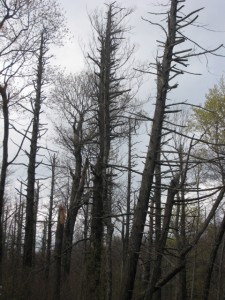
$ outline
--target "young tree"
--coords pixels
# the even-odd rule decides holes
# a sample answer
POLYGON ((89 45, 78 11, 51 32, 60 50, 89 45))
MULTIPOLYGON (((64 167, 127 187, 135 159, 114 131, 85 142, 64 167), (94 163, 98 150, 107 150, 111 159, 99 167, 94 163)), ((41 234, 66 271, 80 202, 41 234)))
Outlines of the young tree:
MULTIPOLYGON (((224 121, 225 109, 225 85, 224 80, 225 79, 221 78, 219 84, 210 89, 206 96, 206 100, 202 108, 193 108, 193 125, 196 130, 201 134, 204 141, 201 151, 204 158, 208 157, 210 163, 205 165, 208 172, 208 178, 216 180, 221 180, 224 184, 224 164, 223 160, 224 154, 224 144, 225 138, 224 131, 225 125, 224 121)), ((201 156, 201 153, 198 154, 201 156)))
MULTIPOLYGON (((208 172, 208 177, 213 179, 217 181, 221 181, 223 185, 224 183, 224 145, 224 139, 225 141, 224 130, 225 96, 225 85, 224 80, 225 79, 221 78, 219 84, 210 89, 206 96, 206 100, 202 108, 194 108, 194 122, 195 128, 201 133, 206 141, 205 145, 203 146, 205 150, 204 153, 204 158, 208 157, 210 158, 210 162, 206 168, 211 172, 208 172)), ((223 218, 217 234, 214 242, 212 248, 204 281, 202 299, 208 299, 209 295, 211 280, 213 272, 213 269, 217 255, 218 249, 222 241, 224 234, 224 218, 223 218)))

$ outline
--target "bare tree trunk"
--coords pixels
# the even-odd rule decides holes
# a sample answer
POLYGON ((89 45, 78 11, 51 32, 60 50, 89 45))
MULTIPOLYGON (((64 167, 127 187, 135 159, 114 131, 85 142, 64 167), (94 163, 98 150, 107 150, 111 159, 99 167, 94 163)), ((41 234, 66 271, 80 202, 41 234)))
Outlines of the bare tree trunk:
MULTIPOLYGON (((216 211, 224 196, 225 190, 224 186, 220 191, 215 202, 214 203, 210 211, 201 228, 200 228, 191 242, 190 241, 188 246, 187 246, 181 251, 180 256, 185 256, 195 247, 202 235, 205 231, 214 215, 216 211)), ((182 260, 181 259, 181 263, 176 267, 170 271, 169 270, 168 274, 165 274, 163 278, 157 282, 155 289, 155 291, 163 286, 168 282, 177 274, 183 269, 184 265, 182 260)))
POLYGON ((33 258, 33 266, 35 266, 35 261, 36 245, 36 230, 37 224, 38 208, 39 203, 40 187, 39 180, 37 180, 37 186, 35 190, 34 201, 34 210, 33 214, 34 218, 33 227, 33 258))
MULTIPOLYGON (((180 254, 183 248, 184 249, 186 245, 186 210, 185 193, 183 188, 178 194, 177 197, 179 200, 178 207, 179 205, 178 211, 176 229, 174 230, 177 230, 176 237, 177 247, 180 254)), ((184 267, 179 274, 178 279, 177 295, 177 299, 187 300, 187 294, 186 273, 186 258, 184 255, 180 255, 178 262, 179 265, 181 260, 184 267)), ((183 145, 179 144, 177 151, 178 153, 179 161, 179 165, 181 176, 181 181, 182 183, 186 182, 185 167, 184 156, 183 145)))
MULTIPOLYGON (((155 216, 155 246, 157 249, 157 244, 160 240, 161 236, 161 228, 162 218, 162 214, 161 209, 162 211, 161 202, 161 175, 160 156, 160 151, 159 151, 157 159, 157 163, 158 162, 155 167, 155 184, 156 186, 154 192, 154 196, 155 216)), ((156 294, 156 298, 157 300, 161 300, 161 289, 159 289, 156 294)), ((161 264, 159 267, 159 279, 161 276, 161 264)), ((155 251, 156 256, 157 255, 157 251, 155 251)))
POLYGON ((164 117, 166 100, 168 90, 171 67, 174 46, 179 42, 176 39, 176 31, 177 1, 173 0, 171 2, 171 7, 168 19, 168 32, 163 55, 162 63, 157 62, 157 94, 156 105, 149 144, 142 178, 138 201, 134 214, 134 219, 131 234, 126 264, 124 269, 121 287, 120 300, 128 300, 132 298, 134 284, 141 244, 148 208, 150 192, 151 192, 152 188, 153 179, 158 152, 160 149, 160 143, 164 117))
POLYGON ((106 257, 105 271, 106 277, 106 287, 105 300, 111 300, 112 298, 112 235, 114 230, 111 218, 111 211, 112 191, 113 193, 112 184, 112 172, 111 170, 111 174, 105 174, 105 180, 106 180, 104 189, 105 189, 104 213, 105 219, 104 221, 106 225, 106 245, 105 249, 106 257))
POLYGON ((8 162, 8 150, 9 128, 9 118, 8 103, 9 101, 6 89, 7 89, 7 85, 4 86, 4 87, 0 85, 0 92, 2 99, 2 106, 4 122, 3 142, 2 155, 1 173, 0 182, 0 295, 2 295, 2 276, 3 268, 2 270, 3 257, 4 253, 3 252, 3 217, 4 197, 5 189, 7 172, 8 162))
MULTIPOLYGON (((108 179, 107 177, 109 165, 111 145, 112 140, 121 137, 120 131, 125 122, 122 116, 131 100, 130 89, 127 84, 128 80, 128 76, 121 76, 124 66, 131 56, 132 52, 132 48, 124 52, 121 56, 121 50, 127 49, 127 45, 123 46, 124 36, 127 30, 126 25, 124 21, 131 11, 127 10, 113 2, 107 5, 107 9, 106 16, 102 18, 96 15, 92 18, 93 27, 96 32, 96 37, 97 44, 94 52, 89 55, 94 71, 94 86, 93 101, 96 105, 96 115, 98 135, 98 152, 95 165, 92 169, 93 171, 93 203, 91 233, 91 241, 90 268, 91 272, 89 282, 92 283, 90 298, 99 300, 103 296, 101 293, 105 284, 110 287, 111 283, 110 272, 107 271, 106 276, 101 276, 101 271, 110 270, 111 259, 110 257, 111 249, 108 255, 105 266, 102 257, 104 226, 106 226, 107 234, 107 249, 111 247, 112 224, 109 217, 111 210, 107 192, 108 179)), ((107 292, 109 300, 111 297, 111 292, 107 292)), ((110 291, 111 287, 106 289, 110 291)))
POLYGON ((16 245, 18 262, 20 261, 21 257, 22 240, 22 232, 23 224, 24 208, 24 204, 22 200, 22 181, 21 183, 19 199, 19 203, 18 220, 18 225, 17 236, 16 245))
MULTIPOLYGON (((81 175, 79 170, 79 177, 75 175, 73 182, 69 208, 66 222, 65 226, 64 239, 64 251, 65 255, 64 260, 64 268, 65 276, 69 276, 68 275, 70 271, 71 260, 72 244, 73 238, 74 228, 76 221, 77 215, 82 204, 82 197, 84 189, 84 187, 88 165, 88 160, 87 158, 83 167, 83 169, 81 175)), ((80 165, 76 167, 81 169, 81 165, 80 165)))
MULTIPOLYGON (((110 80, 112 69, 112 45, 113 39, 111 30, 112 22, 112 5, 110 5, 107 14, 107 22, 105 30, 105 36, 100 38, 103 38, 101 45, 101 53, 99 71, 99 79, 97 95, 98 115, 99 147, 99 152, 96 165, 93 171, 94 178, 93 181, 93 208, 92 213, 91 236, 92 248, 91 267, 94 273, 90 281, 94 284, 90 292, 95 294, 91 297, 94 299, 101 299, 101 279, 102 257, 102 245, 104 229, 104 224, 103 220, 104 214, 107 228, 107 247, 109 252, 111 230, 110 226, 108 217, 110 214, 110 209, 108 201, 107 188, 108 183, 107 172, 106 172, 108 165, 110 146, 110 135, 111 131, 110 126, 110 80)), ((107 272, 105 280, 108 289, 110 285, 110 272, 107 272)), ((110 270, 110 260, 112 259, 107 256, 106 263, 106 270, 110 270)), ((107 293, 109 297, 109 289, 107 293)))
POLYGON ((179 176, 177 176, 177 178, 172 179, 169 187, 168 192, 163 221, 162 231, 161 232, 160 239, 157 243, 156 252, 156 260, 153 266, 152 276, 147 288, 144 299, 146 300, 151 299, 152 299, 153 294, 155 291, 155 286, 161 274, 161 265, 163 253, 166 243, 168 234, 173 205, 174 203, 174 198, 178 191, 177 189, 179 181, 179 176))
POLYGON ((50 266, 51 258, 52 238, 52 220, 53 206, 54 198, 55 180, 56 160, 56 155, 54 154, 51 158, 51 184, 50 199, 48 212, 47 229, 47 236, 46 255, 46 259, 45 278, 45 298, 46 300, 48 299, 49 285, 49 278, 50 266))
POLYGON ((156 240, 154 244, 154 207, 152 204, 150 208, 149 219, 149 229, 147 241, 147 256, 146 258, 147 260, 144 265, 144 271, 143 286, 143 290, 144 292, 147 288, 149 281, 151 277, 151 268, 155 258, 156 253, 155 252, 156 249, 155 248, 156 240))
POLYGON ((224 217, 220 226, 220 228, 218 234, 217 234, 215 242, 211 251, 211 252, 205 278, 203 288, 202 300, 207 300, 209 299, 209 295, 211 280, 212 275, 215 261, 216 259, 218 250, 223 238, 225 231, 225 215, 224 213, 224 217))
MULTIPOLYGON (((89 217, 89 203, 90 199, 88 199, 88 203, 86 203, 86 207, 84 207, 84 219, 85 217, 84 224, 84 240, 85 238, 84 244, 84 248, 83 271, 82 276, 81 287, 79 297, 80 300, 84 300, 87 299, 87 294, 88 290, 87 288, 87 284, 89 284, 87 280, 87 276, 88 266, 87 267, 88 259, 88 254, 87 256, 88 250, 88 245, 87 238, 88 240, 88 235, 89 223, 88 225, 89 217)), ((89 183, 88 185, 88 191, 89 189, 89 183)))
POLYGON ((91 230, 91 244, 89 256, 88 261, 88 272, 89 292, 89 296, 94 300, 102 299, 100 297, 101 290, 100 292, 100 283, 101 267, 102 251, 103 229, 103 212, 102 189, 102 179, 98 172, 99 164, 95 165, 95 173, 93 181, 93 205, 92 209, 91 230))
MULTIPOLYGON (((180 298, 178 299, 186 300, 187 298, 187 287, 186 268, 186 258, 185 256, 181 256, 180 259, 183 260, 184 267, 181 271, 179 275, 179 282, 180 298)), ((185 205, 186 207, 183 191, 181 191, 182 195, 182 201, 183 199, 181 210, 181 245, 183 249, 186 245, 186 231, 185 233, 186 227, 186 223, 185 225, 186 220, 185 205)), ((180 249, 181 251, 181 248, 180 249)))
POLYGON ((42 98, 42 92, 44 65, 43 58, 44 60, 44 34, 42 31, 38 58, 38 62, 36 83, 35 90, 36 94, 35 97, 33 121, 33 125, 32 132, 29 157, 28 172, 27 188, 26 205, 26 213, 25 236, 24 245, 23 262, 23 266, 26 267, 31 268, 33 263, 33 252, 34 230, 34 208, 35 186, 35 178, 36 162, 36 158, 38 149, 37 142, 38 144, 39 126, 39 120, 41 108, 42 98))
POLYGON ((50 265, 51 256, 52 238, 52 220, 53 206, 54 196, 55 182, 55 178, 56 160, 56 156, 55 153, 51 159, 51 185, 50 198, 48 214, 48 218, 47 225, 48 223, 47 238, 46 257, 46 272, 45 274, 46 278, 46 282, 48 282, 50 265))
POLYGON ((47 244, 47 222, 45 219, 43 222, 42 240, 41 247, 41 255, 44 263, 46 263, 46 252, 47 246, 46 248, 47 244))
POLYGON ((222 283, 222 278, 223 264, 225 252, 224 250, 225 248, 225 237, 223 234, 223 239, 222 244, 220 256, 219 265, 218 279, 217 292, 217 300, 220 300, 221 290, 221 288, 224 286, 220 283, 222 283))
MULTIPOLYGON (((124 250, 124 259, 126 256, 126 255, 128 248, 130 232, 130 212, 131 194, 131 176, 132 160, 132 156, 131 158, 132 152, 131 154, 132 148, 132 144, 131 135, 132 131, 131 126, 131 120, 129 117, 129 123, 128 142, 128 169, 127 188, 127 194, 126 213, 126 229, 125 233, 124 250)), ((124 260, 125 262, 125 258, 124 260)))
POLYGON ((56 300, 60 300, 61 298, 61 267, 62 253, 63 239, 63 235, 65 219, 65 209, 63 205, 60 205, 59 208, 58 218, 56 234, 55 247, 55 254, 54 252, 55 260, 55 267, 54 286, 54 290, 53 299, 56 300))

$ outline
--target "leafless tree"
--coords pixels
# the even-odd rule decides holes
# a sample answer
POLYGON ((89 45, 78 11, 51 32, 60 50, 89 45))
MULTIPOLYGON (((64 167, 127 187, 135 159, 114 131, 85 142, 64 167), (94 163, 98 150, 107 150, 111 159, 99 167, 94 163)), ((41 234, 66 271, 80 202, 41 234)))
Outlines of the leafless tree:
MULTIPOLYGON (((192 12, 186 15, 181 14, 184 1, 172 0, 170 3, 170 8, 168 12, 167 23, 167 29, 157 22, 157 24, 162 29, 165 34, 165 41, 160 41, 160 45, 163 47, 163 51, 162 55, 158 57, 154 66, 154 70, 149 72, 157 75, 157 88, 156 103, 151 132, 149 144, 147 152, 138 201, 135 211, 126 264, 123 273, 123 278, 121 286, 120 300, 126 300, 131 299, 134 287, 134 283, 142 240, 144 229, 149 203, 149 198, 153 185, 153 179, 158 153, 160 150, 161 139, 163 128, 165 128, 164 121, 167 112, 167 95, 169 91, 177 87, 176 83, 172 85, 171 81, 179 75, 186 72, 178 66, 186 67, 188 59, 194 56, 197 56, 208 53, 212 53, 221 48, 221 46, 211 51, 203 50, 200 47, 200 53, 196 53, 191 52, 191 49, 175 50, 177 45, 180 45, 188 39, 183 33, 183 28, 192 24, 199 17, 196 15, 201 9, 192 12)), ((146 297, 151 297, 154 291, 153 285, 151 288, 147 290, 146 297)), ((175 185, 172 189, 180 187, 175 185)), ((152 23, 149 19, 148 23, 152 23)))
POLYGON ((127 119, 129 108, 133 99, 129 80, 132 75, 128 68, 133 51, 133 47, 129 47, 125 39, 125 35, 128 29, 126 25, 126 18, 130 15, 131 11, 121 7, 115 2, 108 4, 105 19, 96 13, 91 18, 91 23, 95 33, 94 38, 88 58, 90 65, 94 72, 93 81, 94 92, 92 96, 96 111, 97 141, 98 152, 92 168, 93 176, 93 202, 91 228, 91 253, 89 263, 90 270, 88 270, 90 287, 90 296, 94 299, 99 299, 103 285, 100 281, 103 258, 102 254, 103 244, 104 227, 106 227, 106 259, 104 268, 105 276, 105 299, 111 299, 112 295, 111 247, 112 239, 113 227, 111 219, 111 205, 109 199, 108 187, 110 174, 108 167, 111 158, 110 153, 113 141, 125 134, 124 130, 127 125, 127 119))
POLYGON ((57 142, 63 150, 67 154, 70 174, 71 175, 72 183, 67 215, 65 226, 65 230, 63 248, 65 252, 64 257, 64 275, 66 280, 70 272, 71 256, 74 228, 79 210, 84 205, 83 200, 84 187, 86 179, 86 175, 88 167, 88 160, 91 144, 96 135, 95 128, 91 124, 93 117, 93 106, 91 102, 91 94, 90 75, 86 73, 83 73, 79 75, 64 75, 59 73, 56 77, 55 86, 52 91, 51 95, 53 106, 56 110, 56 115, 62 119, 61 123, 54 121, 57 134, 57 142))

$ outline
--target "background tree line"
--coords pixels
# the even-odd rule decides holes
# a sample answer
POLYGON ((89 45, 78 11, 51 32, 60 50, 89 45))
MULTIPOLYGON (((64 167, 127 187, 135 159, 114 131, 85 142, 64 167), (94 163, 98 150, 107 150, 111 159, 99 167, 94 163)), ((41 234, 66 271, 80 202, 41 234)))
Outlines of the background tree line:
POLYGON ((224 299, 224 240, 225 220, 223 206, 224 188, 224 114, 225 92, 223 79, 207 93, 204 106, 190 105, 187 101, 176 103, 170 99, 178 85, 180 75, 190 74, 197 76, 188 65, 194 58, 207 55, 223 56, 223 44, 207 50, 185 34, 186 27, 195 25, 201 9, 184 14, 185 0, 171 0, 168 6, 160 6, 160 13, 151 13, 152 19, 145 20, 150 32, 158 25, 162 30, 162 35, 158 41, 158 52, 155 62, 140 67, 135 64, 135 47, 129 42, 129 17, 133 11, 113 2, 106 4, 102 13, 96 12, 89 16, 93 34, 88 50, 85 54, 86 66, 82 73, 70 74, 51 66, 51 46, 62 45, 67 34, 64 15, 56 1, 0 0, 0 83, 2 131, 0 193, 0 286, 2 299, 105 299, 109 300, 148 299, 224 299), (153 113, 148 102, 138 94, 143 76, 155 76, 156 92, 153 113), (144 126, 148 127, 147 149, 139 151, 137 143, 144 126))

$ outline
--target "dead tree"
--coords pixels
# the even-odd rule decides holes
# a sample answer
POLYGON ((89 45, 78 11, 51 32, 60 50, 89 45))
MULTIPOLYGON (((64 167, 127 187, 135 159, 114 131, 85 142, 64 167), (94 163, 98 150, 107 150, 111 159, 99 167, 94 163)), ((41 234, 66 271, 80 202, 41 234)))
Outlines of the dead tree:
POLYGON ((9 122, 8 101, 9 101, 6 90, 6 86, 4 87, 0 86, 0 92, 2 97, 3 103, 2 107, 3 111, 4 123, 4 129, 3 148, 3 152, 1 169, 0 188, 0 284, 2 288, 2 268, 3 248, 3 229, 2 225, 3 221, 3 216, 4 196, 5 189, 8 163, 8 149, 9 129, 9 122))
POLYGON ((88 54, 89 61, 94 73, 93 80, 94 91, 92 99, 95 105, 97 124, 97 150, 96 159, 93 164, 92 170, 93 176, 93 203, 91 221, 91 249, 90 249, 88 278, 89 286, 89 297, 95 299, 100 299, 100 297, 110 300, 112 296, 111 244, 112 238, 113 228, 111 220, 111 205, 109 199, 108 189, 109 185, 109 174, 108 167, 110 159, 110 152, 112 148, 112 141, 120 137, 125 121, 120 113, 128 108, 131 101, 130 86, 127 85, 128 73, 123 72, 123 65, 129 60, 134 48, 128 49, 124 56, 121 56, 120 50, 124 47, 126 49, 125 39, 126 27, 124 21, 131 12, 118 6, 115 1, 107 6, 105 21, 104 23, 97 14, 91 17, 92 26, 96 33, 96 38, 91 49, 91 53, 88 54), (104 228, 106 228, 106 249, 105 251, 106 259, 103 263, 103 244, 104 228), (101 270, 105 273, 101 281, 101 270))
POLYGON ((30 150, 25 152, 28 158, 27 181, 26 210, 25 237, 24 242, 23 265, 25 267, 31 268, 33 263, 32 252, 34 231, 33 228, 34 217, 33 213, 34 205, 34 189, 36 169, 39 164, 37 160, 38 152, 40 149, 39 141, 46 131, 45 125, 41 123, 40 118, 42 111, 43 103, 46 98, 44 91, 45 86, 50 80, 47 73, 47 65, 51 57, 48 52, 50 45, 57 45, 62 41, 64 26, 64 17, 60 12, 56 2, 46 3, 44 0, 38 8, 36 22, 34 28, 36 38, 35 43, 35 48, 31 50, 35 51, 35 58, 36 68, 34 73, 32 74, 33 78, 33 93, 30 94, 30 110, 27 106, 23 106, 23 108, 32 114, 32 127, 29 138, 30 144, 30 150))
POLYGON ((209 260, 206 272, 206 274, 203 287, 202 300, 208 300, 209 298, 210 287, 213 270, 219 247, 221 244, 224 236, 225 230, 225 216, 224 216, 219 228, 219 232, 218 232, 214 243, 211 251, 209 260))
POLYGON ((9 89, 9 83, 13 82, 15 75, 19 76, 24 65, 25 54, 28 48, 32 43, 25 32, 31 23, 29 20, 29 15, 33 8, 28 9, 28 4, 26 0, 22 1, 12 1, 8 3, 5 1, 1 1, 0 6, 0 29, 2 33, 0 39, 1 46, 0 49, 0 58, 1 62, 4 62, 0 70, 1 81, 0 90, 2 101, 1 109, 3 113, 4 126, 3 133, 2 158, 0 181, 0 285, 2 288, 2 270, 3 248, 2 244, 3 238, 3 227, 2 229, 4 199, 7 171, 8 167, 16 160, 22 147, 24 139, 22 139, 19 149, 14 158, 9 161, 8 155, 9 133, 10 124, 9 119, 9 108, 15 99, 15 90, 9 89), (6 26, 9 30, 3 30, 6 26))
POLYGON ((32 133, 30 141, 30 151, 28 155, 29 160, 28 167, 27 187, 26 204, 26 214, 25 235, 24 246, 23 261, 23 265, 28 267, 32 267, 33 261, 34 223, 34 212, 35 190, 35 181, 36 167, 36 163, 38 148, 38 140, 40 133, 40 117, 41 107, 43 100, 42 92, 43 86, 44 65, 45 63, 46 44, 45 30, 43 30, 40 35, 40 44, 39 48, 37 70, 35 87, 35 92, 33 118, 32 133))
POLYGON ((169 23, 166 43, 162 62, 157 61, 157 94, 156 105, 148 150, 144 169, 142 179, 137 205, 135 211, 129 246, 127 259, 123 274, 123 279, 122 281, 120 299, 125 300, 131 299, 134 283, 137 265, 141 244, 148 207, 150 192, 152 188, 153 177, 158 153, 160 148, 160 142, 163 125, 167 93, 169 89, 169 79, 173 55, 173 47, 182 41, 176 40, 176 21, 177 5, 176 1, 171 1, 171 8, 168 21, 169 23))
POLYGON ((66 280, 70 272, 72 246, 74 230, 78 213, 82 206, 84 205, 83 200, 84 187, 86 179, 86 175, 88 168, 88 146, 92 141, 95 136, 95 131, 92 126, 88 123, 92 117, 92 112, 93 106, 90 99, 91 87, 90 81, 91 79, 89 74, 83 73, 76 75, 65 75, 60 73, 56 75, 51 98, 52 98, 53 106, 57 114, 59 114, 63 120, 61 124, 58 121, 55 125, 56 131, 58 136, 57 141, 60 146, 67 154, 69 158, 68 166, 71 177, 71 190, 69 198, 67 218, 66 217, 63 248, 65 253, 63 258, 64 272, 64 279, 66 280))
POLYGON ((71 261, 72 246, 74 229, 75 224, 78 213, 82 205, 82 199, 84 188, 87 170, 88 168, 88 159, 86 159, 82 171, 78 180, 78 186, 74 184, 73 185, 72 189, 70 202, 67 217, 65 226, 64 247, 64 251, 65 255, 64 260, 64 271, 66 271, 65 276, 69 274, 70 271, 71 261))
POLYGON ((63 237, 65 218, 65 207, 62 205, 60 205, 59 208, 57 225, 55 243, 55 254, 54 252, 55 260, 55 265, 54 284, 54 293, 53 298, 57 300, 60 300, 61 298, 61 267, 62 255, 63 237))
POLYGON ((47 236, 46 255, 46 270, 45 274, 47 283, 46 284, 48 283, 49 274, 50 262, 51 258, 52 238, 53 213, 54 195, 55 186, 56 160, 56 156, 54 153, 53 156, 51 158, 51 186, 49 204, 48 214, 47 223, 47 236))
POLYGON ((162 28, 165 34, 166 38, 165 42, 160 41, 160 45, 163 46, 163 53, 161 57, 158 57, 155 66, 155 71, 149 72, 157 75, 157 91, 155 109, 150 137, 141 184, 137 205, 134 214, 134 219, 131 233, 130 242, 127 255, 127 259, 123 274, 120 297, 121 300, 128 300, 132 298, 133 291, 137 266, 142 240, 145 224, 149 203, 149 198, 153 183, 153 178, 157 159, 157 155, 160 150, 160 144, 162 133, 164 127, 163 124, 167 110, 166 111, 167 105, 166 101, 168 92, 177 87, 177 84, 171 85, 171 80, 177 76, 186 72, 178 67, 177 65, 187 67, 187 62, 190 57, 197 56, 203 54, 212 53, 221 48, 221 46, 211 51, 204 50, 200 53, 191 53, 191 49, 185 49, 178 51, 174 50, 175 47, 185 42, 186 38, 182 32, 182 29, 187 26, 192 24, 197 18, 197 14, 201 9, 194 11, 187 15, 180 14, 180 11, 183 7, 183 1, 175 0, 170 0, 170 10, 168 11, 167 26, 167 31, 161 24, 157 24, 162 28))

